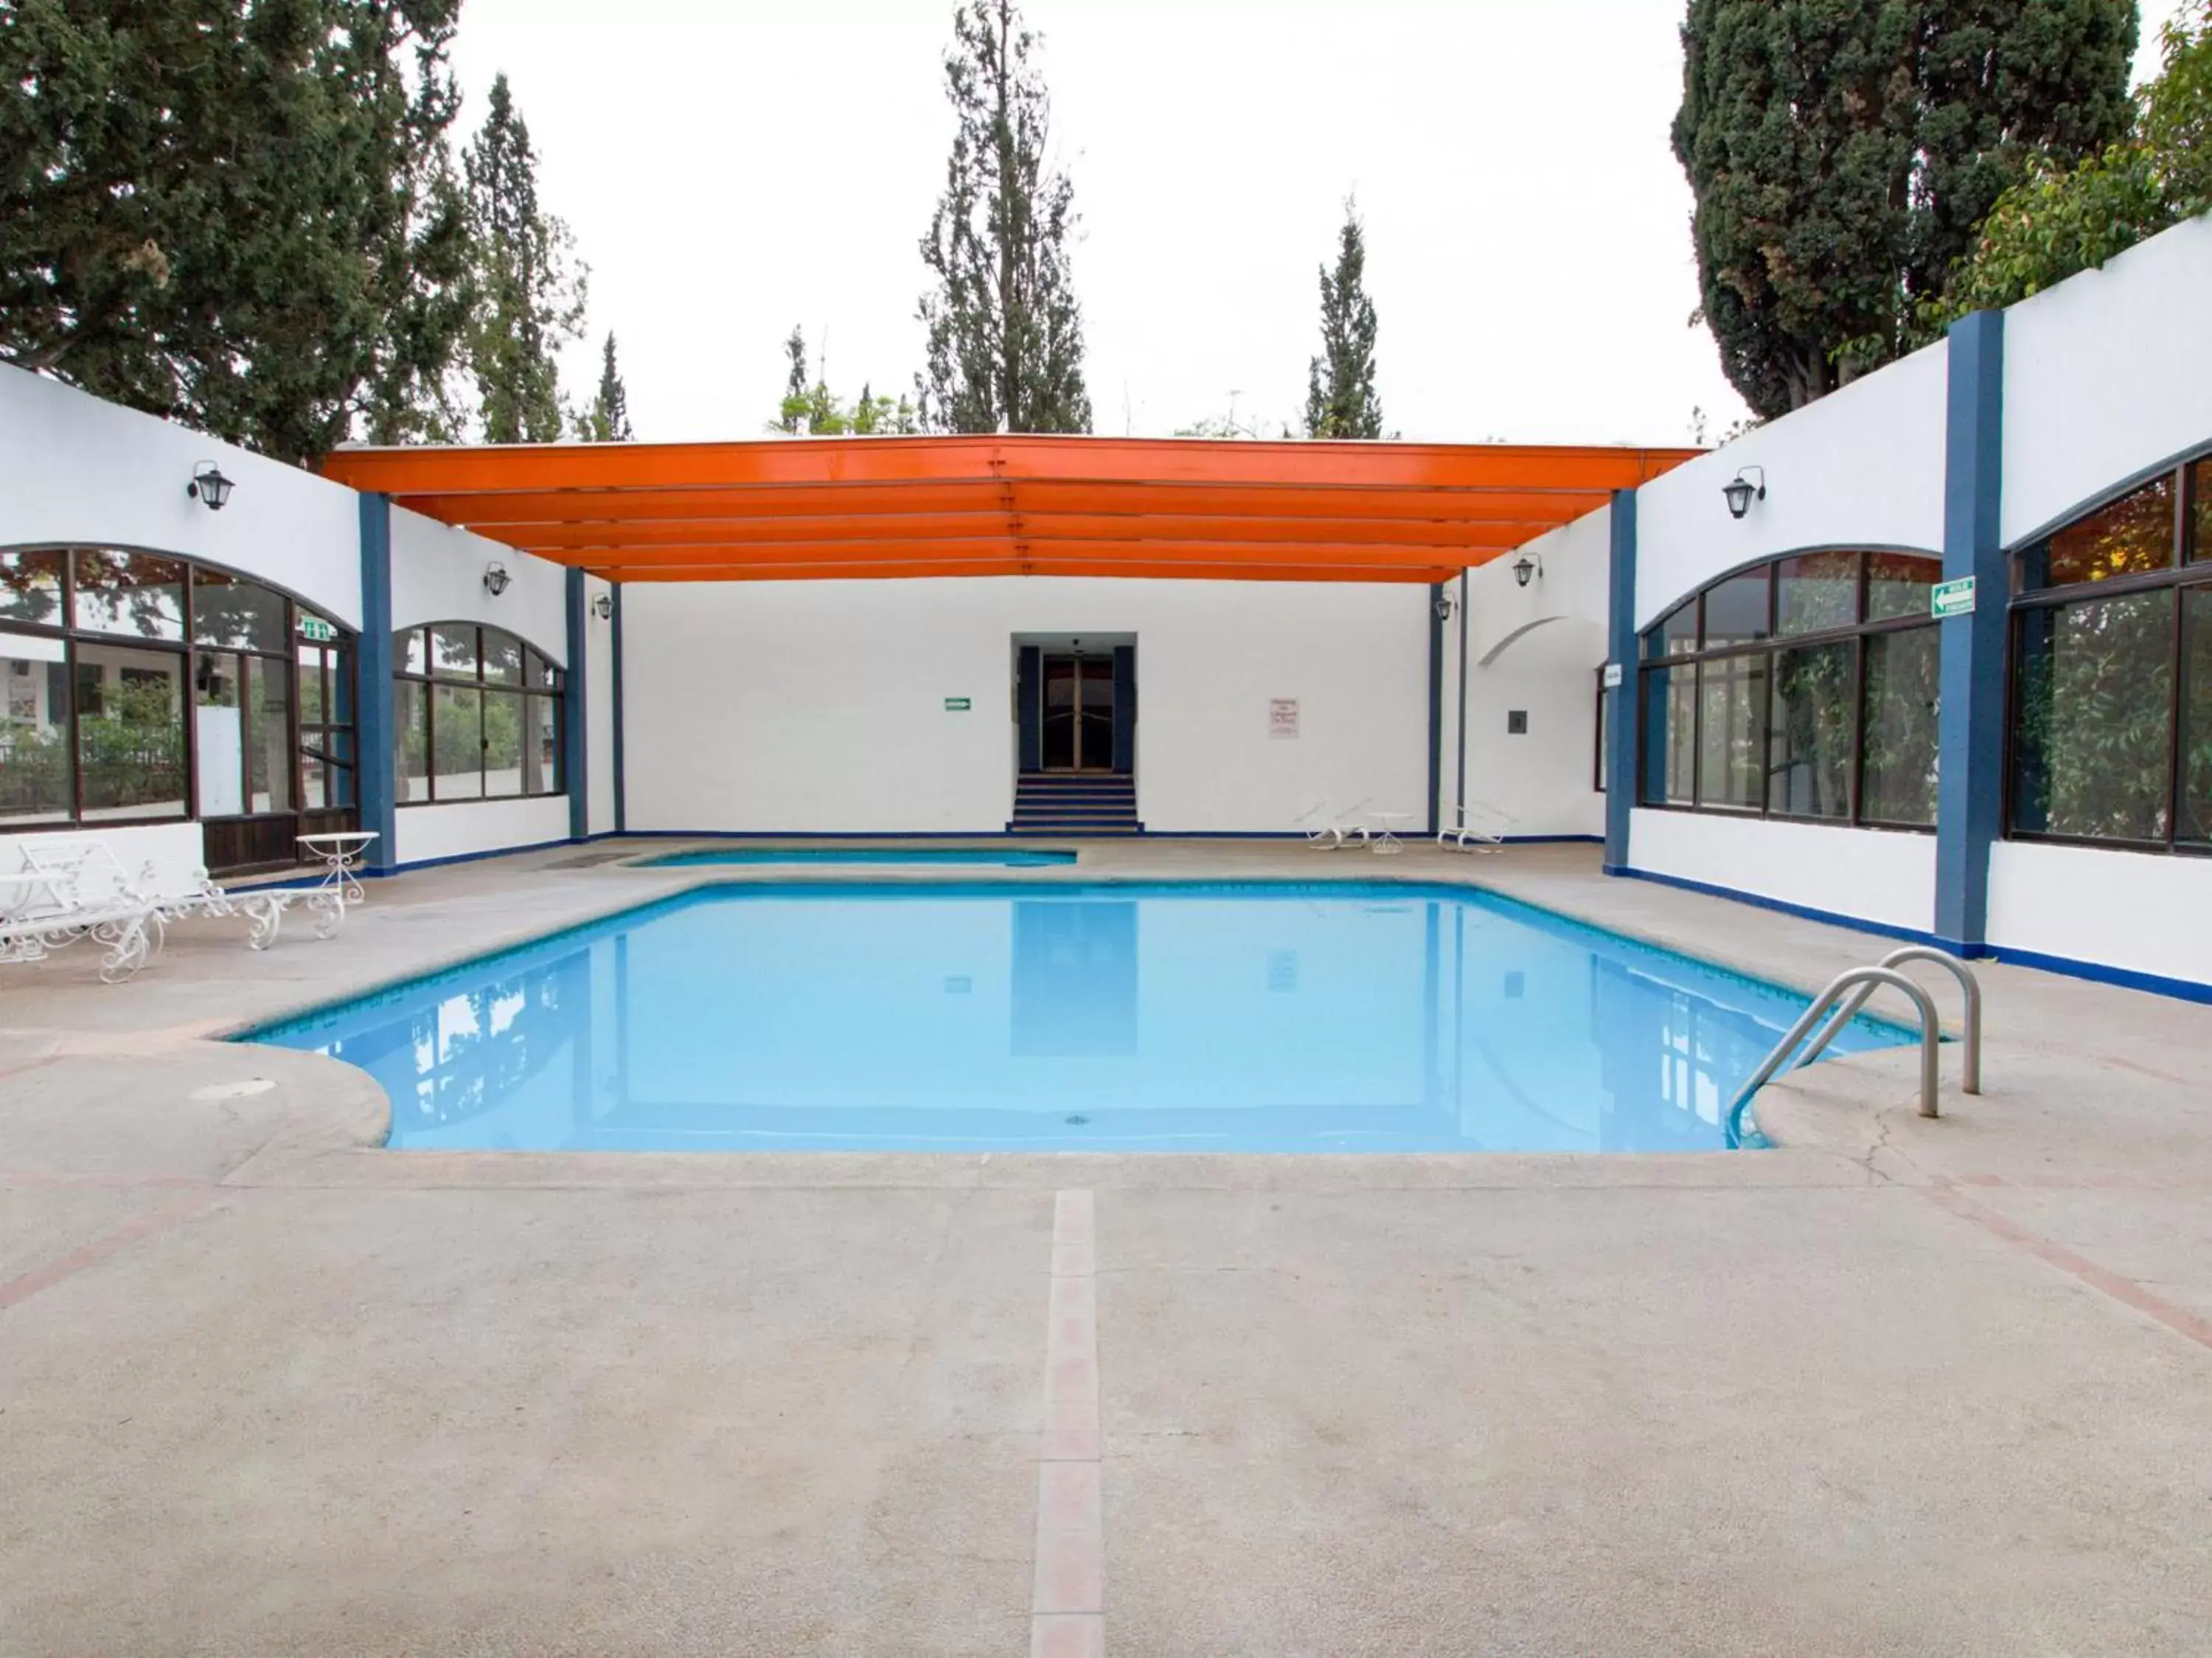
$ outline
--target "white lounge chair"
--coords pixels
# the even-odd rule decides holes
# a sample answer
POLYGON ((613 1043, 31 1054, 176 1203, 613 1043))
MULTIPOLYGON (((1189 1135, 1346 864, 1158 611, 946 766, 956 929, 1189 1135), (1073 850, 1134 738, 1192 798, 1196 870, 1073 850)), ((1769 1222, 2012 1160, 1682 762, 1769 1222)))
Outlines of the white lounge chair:
POLYGON ((1457 809, 1455 823, 1439 831, 1437 842, 1443 848, 1486 854, 1499 851, 1516 820, 1510 814, 1480 801, 1463 802, 1457 809))
POLYGON ((99 975, 104 982, 116 983, 134 974, 161 948, 164 923, 157 905, 137 893, 122 888, 81 889, 75 868, 32 867, 27 858, 25 869, 13 875, 0 875, 0 965, 38 961, 70 945, 88 939, 106 947, 99 975))
POLYGON ((1369 826, 1359 816, 1368 802, 1364 799, 1341 813, 1332 813, 1327 800, 1318 802, 1293 820, 1303 826, 1306 844, 1316 850, 1339 850, 1355 838, 1364 844, 1371 838, 1369 826))

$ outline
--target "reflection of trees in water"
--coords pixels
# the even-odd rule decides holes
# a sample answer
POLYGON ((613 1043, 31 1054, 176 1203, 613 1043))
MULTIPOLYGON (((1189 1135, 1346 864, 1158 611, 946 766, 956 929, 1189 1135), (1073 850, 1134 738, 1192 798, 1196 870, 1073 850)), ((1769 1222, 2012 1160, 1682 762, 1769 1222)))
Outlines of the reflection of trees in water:
POLYGON ((588 966, 588 952, 579 952, 557 964, 491 981, 480 989, 447 999, 410 1021, 408 1033, 418 1074, 408 1127, 425 1128, 459 1122, 490 1111, 560 1054, 578 1034, 568 1010, 573 1006, 578 1018, 588 1013, 587 996, 580 986, 572 996, 568 981, 588 966), (459 1003, 467 1007, 467 1026, 448 1015, 459 1003))

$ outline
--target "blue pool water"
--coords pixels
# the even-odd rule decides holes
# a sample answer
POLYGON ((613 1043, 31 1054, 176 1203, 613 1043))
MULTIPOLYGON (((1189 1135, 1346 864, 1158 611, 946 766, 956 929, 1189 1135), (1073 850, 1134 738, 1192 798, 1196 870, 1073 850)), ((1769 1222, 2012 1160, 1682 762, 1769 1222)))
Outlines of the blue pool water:
MULTIPOLYGON (((393 1101, 392 1146, 424 1149, 1382 1151, 1644 1151, 1720 1148, 1729 1101, 1804 1001, 1792 993, 1495 897, 1453 887, 1024 884, 749 886, 709 887, 246 1036, 331 1055, 368 1070, 393 1101)), ((1837 1044, 1847 1051, 1906 1039, 1899 1027, 1862 1019, 1837 1044)))
POLYGON ((638 861, 636 867, 653 869, 771 863, 781 864, 959 865, 1007 867, 1041 867, 1069 865, 1077 862, 1077 853, 1066 850, 969 848, 919 849, 905 848, 712 848, 669 854, 638 861))

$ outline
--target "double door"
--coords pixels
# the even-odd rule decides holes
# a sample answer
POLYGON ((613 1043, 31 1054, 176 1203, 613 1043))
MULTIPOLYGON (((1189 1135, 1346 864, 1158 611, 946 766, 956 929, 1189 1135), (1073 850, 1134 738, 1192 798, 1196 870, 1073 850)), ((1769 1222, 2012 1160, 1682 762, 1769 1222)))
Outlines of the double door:
POLYGON ((1042 769, 1052 772, 1110 771, 1115 769, 1114 694, 1114 660, 1110 655, 1046 654, 1042 662, 1042 769))

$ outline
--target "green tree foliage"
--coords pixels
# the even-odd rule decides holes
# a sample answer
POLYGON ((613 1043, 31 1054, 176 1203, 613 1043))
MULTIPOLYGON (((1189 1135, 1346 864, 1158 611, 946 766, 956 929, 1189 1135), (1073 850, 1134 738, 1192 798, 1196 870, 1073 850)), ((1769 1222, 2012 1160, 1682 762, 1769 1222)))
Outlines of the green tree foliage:
POLYGON ((467 354, 484 442, 498 443, 557 442, 565 426, 555 356, 562 345, 581 337, 587 272, 574 254, 573 239, 564 222, 541 208, 537 190, 537 155, 503 73, 493 82, 485 121, 464 155, 470 236, 477 297, 468 330, 467 354))
POLYGON ((921 419, 930 430, 960 432, 1088 432, 1092 410, 1084 380, 1081 313, 1072 286, 1068 249, 1078 222, 1069 178, 1046 163, 1050 100, 1035 58, 1040 40, 1024 25, 1013 0, 972 0, 954 15, 954 40, 944 59, 947 93, 958 120, 944 190, 921 252, 935 280, 918 311, 927 337, 926 367, 916 381, 921 419))
POLYGON ((2136 0, 1690 0, 1684 27, 1685 88, 1672 139, 1697 198, 1693 222, 1705 320, 1718 343, 1724 370, 1754 411, 1765 418, 1799 407, 1909 348, 1919 307, 1941 296, 1948 274, 2000 195, 2041 152, 2070 162, 2100 151, 2126 130, 2128 70, 2136 36, 2136 0))
POLYGON ((2100 266, 2126 247, 2212 208, 2212 0, 2197 0, 2162 28, 2162 72, 2139 94, 2135 125, 2127 137, 2076 166, 2046 154, 2033 159, 2027 176, 1999 197, 1971 254, 1954 269, 1944 296, 1923 311, 1929 334, 1970 311, 2012 304, 2081 271, 2100 266))
POLYGON ((581 435, 589 442, 633 442, 635 436, 628 414, 626 389, 617 365, 616 338, 611 330, 604 343, 602 371, 598 391, 581 423, 581 435))
POLYGON ((790 366, 787 387, 777 417, 768 430, 794 435, 821 436, 912 435, 921 429, 911 399, 876 395, 865 382, 858 399, 848 405, 832 392, 823 375, 809 380, 806 350, 801 330, 796 326, 785 344, 790 366))
POLYGON ((0 6, 0 359, 66 379, 97 394, 296 461, 319 455, 356 432, 383 442, 442 431, 441 386, 468 308, 465 228, 444 143, 459 103, 446 60, 459 0, 294 0, 242 6, 236 0, 11 1, 0 6))
POLYGON ((1382 416, 1375 383, 1376 309, 1364 289, 1364 228, 1352 202, 1347 199, 1335 269, 1320 269, 1322 354, 1310 359, 1305 435, 1312 438, 1375 439, 1382 436, 1382 416))

